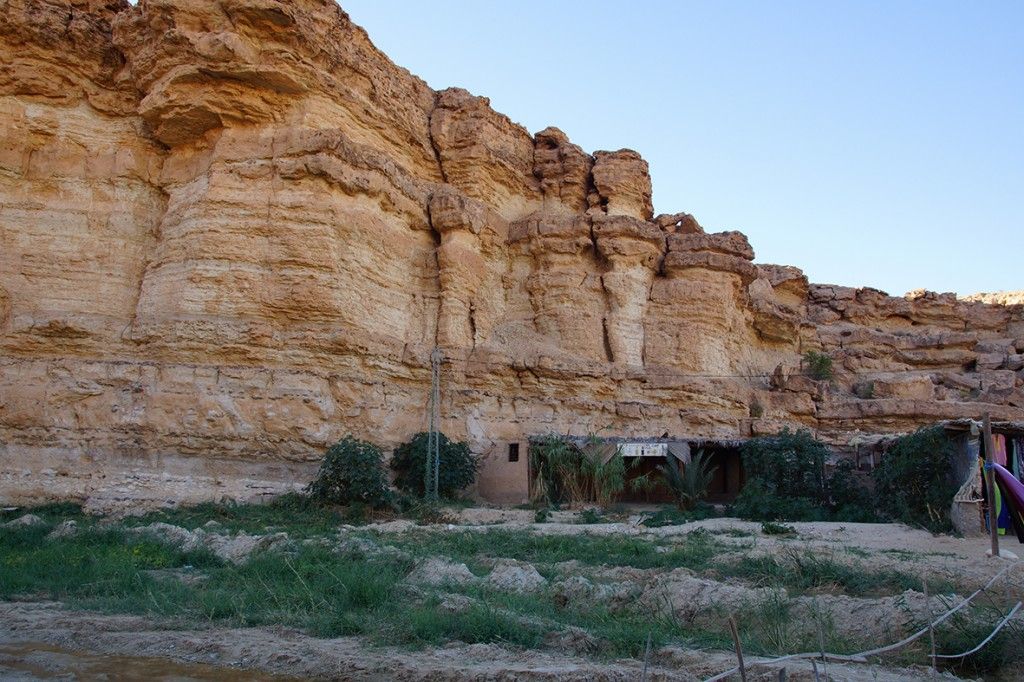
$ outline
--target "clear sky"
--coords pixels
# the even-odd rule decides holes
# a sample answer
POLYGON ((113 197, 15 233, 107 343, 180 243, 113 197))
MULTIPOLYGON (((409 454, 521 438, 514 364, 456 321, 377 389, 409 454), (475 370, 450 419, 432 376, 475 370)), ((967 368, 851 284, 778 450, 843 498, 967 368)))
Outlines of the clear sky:
POLYGON ((748 235, 760 261, 800 266, 813 281, 878 287, 897 296, 916 288, 965 293, 1024 288, 1024 1, 868 0, 759 1, 445 0, 341 0, 341 4, 384 52, 437 89, 455 85, 490 98, 492 106, 534 132, 555 124, 586 150, 634 148, 650 162, 656 212, 690 211, 709 231, 740 229, 748 235))

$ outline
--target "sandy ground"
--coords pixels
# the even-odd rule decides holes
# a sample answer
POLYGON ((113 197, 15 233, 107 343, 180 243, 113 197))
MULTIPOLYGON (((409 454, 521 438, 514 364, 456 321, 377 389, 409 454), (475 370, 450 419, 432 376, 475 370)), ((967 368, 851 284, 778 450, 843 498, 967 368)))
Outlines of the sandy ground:
MULTIPOLYGON (((166 630, 144 618, 66 611, 57 603, 0 603, 0 671, 6 679, 36 680, 70 670, 82 676, 63 679, 110 679, 287 680, 292 679, 478 681, 504 680, 635 681, 642 677, 642 663, 633 661, 594 662, 547 652, 510 650, 496 645, 457 645, 429 651, 415 652, 371 647, 358 638, 317 639, 285 628, 166 630), (100 662, 106 677, 89 675, 89 665, 97 666, 97 655, 118 657, 100 662), (175 663, 188 663, 190 667, 178 668, 175 663), (155 658, 171 661, 161 665, 155 658)), ((731 666, 736 660, 727 653, 665 649, 648 671, 648 680, 700 680, 731 666)), ((901 670, 868 665, 828 665, 830 680, 901 682, 920 679, 928 673, 923 669, 901 670)), ((809 661, 785 665, 790 680, 814 680, 809 661)), ((770 670, 756 666, 747 679, 777 679, 777 666, 770 670)))

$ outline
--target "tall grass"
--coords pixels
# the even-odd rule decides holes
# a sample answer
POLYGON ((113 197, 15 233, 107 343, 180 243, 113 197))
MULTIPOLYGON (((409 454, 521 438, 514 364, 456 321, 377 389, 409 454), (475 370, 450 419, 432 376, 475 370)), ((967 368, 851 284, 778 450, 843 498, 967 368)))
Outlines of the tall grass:
POLYGON ((197 528, 211 520, 220 523, 229 531, 238 532, 261 533, 270 528, 287 530, 292 537, 307 537, 331 532, 340 524, 349 521, 339 508, 317 504, 307 497, 296 493, 289 493, 278 497, 265 504, 209 503, 152 512, 140 517, 125 519, 125 525, 144 525, 158 521, 193 529, 197 528))
POLYGON ((574 535, 538 535, 508 530, 495 529, 486 531, 455 531, 443 533, 422 532, 390 537, 388 541, 414 554, 437 554, 466 562, 480 557, 513 558, 540 564, 552 564, 574 560, 586 565, 629 566, 639 568, 671 568, 684 567, 699 571, 709 566, 712 558, 723 548, 709 533, 691 533, 673 544, 661 545, 635 537, 574 535))
MULTIPOLYGON (((716 568, 722 575, 741 578, 757 586, 766 587, 783 587, 800 592, 834 593, 860 597, 873 597, 889 595, 909 590, 922 590, 921 578, 897 570, 876 568, 861 564, 844 563, 808 550, 785 550, 780 556, 743 556, 737 561, 717 563, 716 568)), ((931 594, 952 592, 955 588, 951 581, 928 579, 929 590, 931 594)))

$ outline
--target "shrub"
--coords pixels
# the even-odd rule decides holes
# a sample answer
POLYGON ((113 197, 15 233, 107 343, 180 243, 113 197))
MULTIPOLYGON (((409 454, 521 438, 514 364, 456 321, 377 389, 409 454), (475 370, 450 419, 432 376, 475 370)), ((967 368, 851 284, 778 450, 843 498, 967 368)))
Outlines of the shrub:
POLYGON ((592 508, 586 508, 579 513, 576 522, 579 524, 591 525, 593 524, 606 523, 608 520, 600 511, 592 508))
POLYGON ((740 517, 767 520, 821 520, 827 516, 828 498, 824 475, 824 465, 829 453, 823 444, 817 441, 806 431, 792 432, 787 428, 777 435, 755 438, 744 444, 741 452, 748 481, 735 503, 735 511, 740 517))
POLYGON ((785 428, 779 435, 756 438, 747 442, 742 449, 743 462, 747 473, 747 483, 735 502, 734 513, 743 518, 772 521, 811 521, 835 519, 856 522, 877 521, 869 493, 858 479, 851 461, 841 461, 827 479, 824 471, 829 452, 824 444, 816 440, 806 431, 792 432, 785 428))
POLYGON ((674 508, 663 508, 653 513, 646 514, 641 517, 640 525, 647 527, 660 527, 674 525, 680 525, 691 522, 715 517, 717 513, 714 507, 706 503, 700 502, 692 510, 684 511, 674 508))
POLYGON ((854 395, 861 399, 872 399, 874 396, 874 381, 867 381, 865 382, 857 382, 852 388, 854 395))
POLYGON ((952 446, 941 427, 919 428, 915 433, 899 438, 883 457, 880 464, 873 473, 875 484, 875 494, 880 510, 887 516, 910 524, 922 526, 936 532, 949 531, 952 527, 949 514, 951 503, 958 487, 951 477, 952 446))
POLYGON ((833 359, 826 354, 815 351, 808 351, 804 356, 804 360, 807 366, 808 373, 813 379, 821 381, 829 381, 834 377, 833 359))
POLYGON ((793 536, 797 534, 794 527, 769 521, 767 521, 762 523, 761 528, 762 533, 766 535, 793 536))
POLYGON ((873 496, 858 478, 854 463, 848 460, 842 460, 836 466, 828 480, 828 489, 835 520, 851 522, 877 522, 879 518, 875 511, 873 496))
POLYGON ((392 495, 383 466, 383 458, 380 449, 371 443, 356 439, 350 435, 328 448, 316 477, 307 488, 308 494, 317 502, 344 505, 358 503, 377 508, 388 506, 392 500, 392 495))
POLYGON ((759 481, 749 481, 735 502, 733 509, 735 515, 743 519, 778 521, 824 521, 829 519, 830 515, 829 509, 824 504, 807 497, 788 497, 766 490, 759 481))
MULTIPOLYGON (((454 442, 442 433, 438 431, 439 449, 438 493, 442 498, 452 498, 473 483, 479 466, 478 462, 465 442, 454 442)), ((429 433, 423 432, 417 434, 409 441, 397 447, 394 452, 389 466, 395 473, 395 484, 399 489, 421 497, 425 496, 425 471, 429 433)))
POLYGON ((698 450, 692 457, 690 463, 686 464, 681 472, 674 458, 670 458, 665 464, 658 467, 680 510, 686 511, 692 509, 702 500, 707 497, 709 487, 717 467, 710 466, 710 457, 702 450, 698 450))

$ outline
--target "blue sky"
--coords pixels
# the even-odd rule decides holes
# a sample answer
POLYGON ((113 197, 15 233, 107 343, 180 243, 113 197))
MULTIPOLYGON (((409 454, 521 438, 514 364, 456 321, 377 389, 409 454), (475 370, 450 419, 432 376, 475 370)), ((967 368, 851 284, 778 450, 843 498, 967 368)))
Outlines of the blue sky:
POLYGON ((1024 3, 927 0, 776 2, 728 1, 605 2, 601 1, 342 0, 342 5, 390 57, 437 88, 459 86, 490 98, 493 106, 533 132, 555 124, 586 150, 635 148, 650 162, 656 212, 690 211, 710 231, 740 229, 748 235, 760 261, 797 265, 814 281, 878 287, 897 296, 915 288, 967 293, 1024 287, 1024 3))

